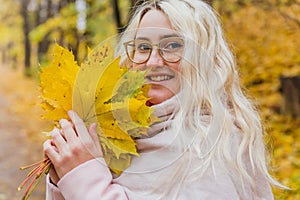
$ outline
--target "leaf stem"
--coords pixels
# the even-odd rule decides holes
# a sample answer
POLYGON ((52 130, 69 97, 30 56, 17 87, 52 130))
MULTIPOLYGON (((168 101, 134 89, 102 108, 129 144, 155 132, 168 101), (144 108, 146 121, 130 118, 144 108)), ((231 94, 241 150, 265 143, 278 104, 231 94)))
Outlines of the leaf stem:
POLYGON ((35 166, 40 164, 48 160, 48 158, 46 158, 42 160, 26 166, 22 166, 21 165, 20 170, 24 170, 35 166))

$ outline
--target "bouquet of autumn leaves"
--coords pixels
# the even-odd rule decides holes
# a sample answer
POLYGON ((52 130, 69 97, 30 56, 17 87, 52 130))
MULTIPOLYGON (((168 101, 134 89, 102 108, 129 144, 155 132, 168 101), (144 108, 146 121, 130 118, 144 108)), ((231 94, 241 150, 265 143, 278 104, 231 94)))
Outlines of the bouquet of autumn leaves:
MULTIPOLYGON (((144 77, 146 72, 138 71, 119 66, 120 58, 114 58, 114 51, 109 41, 90 52, 85 62, 79 67, 71 52, 58 45, 54 46, 54 57, 52 63, 48 66, 42 68, 40 74, 41 97, 42 101, 41 105, 43 109, 47 111, 43 117, 51 120, 57 125, 59 120, 63 118, 68 119, 67 111, 72 109, 81 117, 87 126, 94 122, 98 123, 97 130, 99 140, 103 151, 104 157, 110 169, 118 175, 130 165, 131 157, 138 155, 134 138, 147 134, 147 127, 157 119, 152 114, 153 110, 146 105, 147 98, 145 95, 147 89, 144 85, 145 81, 144 77)), ((24 200, 28 198, 43 175, 47 174, 52 166, 51 161, 47 158, 28 166, 21 167, 21 169, 33 168, 18 189, 19 191, 26 185, 28 185, 23 197, 24 200)))

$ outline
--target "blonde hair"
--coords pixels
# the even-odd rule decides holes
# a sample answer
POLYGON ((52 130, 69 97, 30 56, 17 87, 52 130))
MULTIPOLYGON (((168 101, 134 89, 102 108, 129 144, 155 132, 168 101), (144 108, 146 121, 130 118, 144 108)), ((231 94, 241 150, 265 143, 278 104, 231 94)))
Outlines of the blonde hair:
MULTIPOLYGON (((224 38, 219 20, 211 7, 202 1, 198 0, 162 0, 160 1, 150 1, 145 3, 138 7, 126 30, 122 35, 120 44, 126 41, 134 38, 135 31, 130 31, 137 29, 140 21, 144 14, 152 9, 158 9, 167 15, 174 29, 180 33, 185 39, 185 47, 184 58, 181 62, 181 92, 180 107, 175 117, 173 125, 180 132, 184 132, 187 127, 198 133, 199 138, 199 142, 194 144, 200 157, 205 160, 204 165, 194 170, 195 174, 202 174, 212 161, 212 157, 216 156, 229 165, 234 169, 228 172, 239 189, 240 196, 247 197, 243 192, 244 191, 245 183, 249 183, 255 191, 255 180, 254 175, 259 174, 270 183, 280 187, 284 187, 272 178, 268 172, 267 165, 266 151, 264 143, 264 133, 260 119, 258 114, 251 102, 243 93, 240 86, 238 73, 236 67, 235 60, 224 38), (210 118, 208 128, 204 130, 201 122, 201 118, 204 112, 209 113, 210 118), (203 156, 203 137, 209 146, 205 159, 203 156), (239 141, 236 149, 232 145, 232 137, 237 137, 239 141)), ((124 55, 124 48, 119 45, 119 55, 124 55)), ((123 57, 124 62, 127 57, 123 57)))

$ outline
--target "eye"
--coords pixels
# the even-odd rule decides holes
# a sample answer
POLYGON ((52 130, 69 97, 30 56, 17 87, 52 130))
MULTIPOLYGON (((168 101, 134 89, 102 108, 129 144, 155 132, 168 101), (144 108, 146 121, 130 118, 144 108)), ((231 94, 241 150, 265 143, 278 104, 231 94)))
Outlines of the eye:
POLYGON ((147 52, 151 50, 151 45, 146 43, 141 43, 136 45, 136 50, 140 52, 147 52))
POLYGON ((179 49, 183 46, 181 43, 174 41, 172 42, 170 42, 164 45, 163 48, 164 50, 171 51, 175 51, 179 49))

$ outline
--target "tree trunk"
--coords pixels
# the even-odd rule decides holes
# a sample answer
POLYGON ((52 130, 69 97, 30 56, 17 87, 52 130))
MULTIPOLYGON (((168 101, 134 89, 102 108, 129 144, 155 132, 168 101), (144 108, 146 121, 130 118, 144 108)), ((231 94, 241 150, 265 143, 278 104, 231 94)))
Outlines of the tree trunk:
POLYGON ((26 70, 30 68, 31 48, 31 46, 29 38, 30 26, 29 22, 29 18, 27 8, 28 3, 29 5, 29 0, 22 0, 21 14, 23 18, 23 25, 24 43, 24 50, 25 54, 24 63, 26 70))
POLYGON ((131 0, 131 8, 129 12, 128 23, 130 21, 133 16, 132 16, 134 13, 137 7, 143 3, 143 1, 139 0, 131 0))
POLYGON ((111 1, 113 9, 114 17, 116 24, 118 33, 121 33, 123 30, 123 25, 122 23, 120 10, 118 0, 112 0, 112 3, 111 1))
POLYGON ((294 77, 280 77, 281 87, 280 89, 282 96, 283 101, 282 108, 283 113, 288 114, 294 117, 299 117, 300 119, 300 76, 296 76, 294 77))
POLYGON ((130 8, 128 17, 127 22, 127 24, 122 24, 121 13, 119 5, 118 0, 112 0, 111 2, 112 4, 114 16, 117 28, 118 33, 119 33, 123 32, 126 28, 126 26, 129 22, 131 20, 132 16, 134 13, 137 7, 143 3, 145 1, 139 0, 130 0, 131 7, 130 8))
MULTIPOLYGON (((41 24, 45 23, 49 18, 53 17, 53 13, 51 0, 44 0, 42 6, 42 1, 39 1, 38 4, 38 8, 36 12, 36 26, 38 26, 41 24), (41 15, 42 12, 47 13, 43 18, 41 15)), ((47 53, 50 43, 49 37, 50 33, 47 33, 43 40, 38 43, 37 52, 38 50, 38 60, 40 61, 42 60, 44 55, 47 53)))

